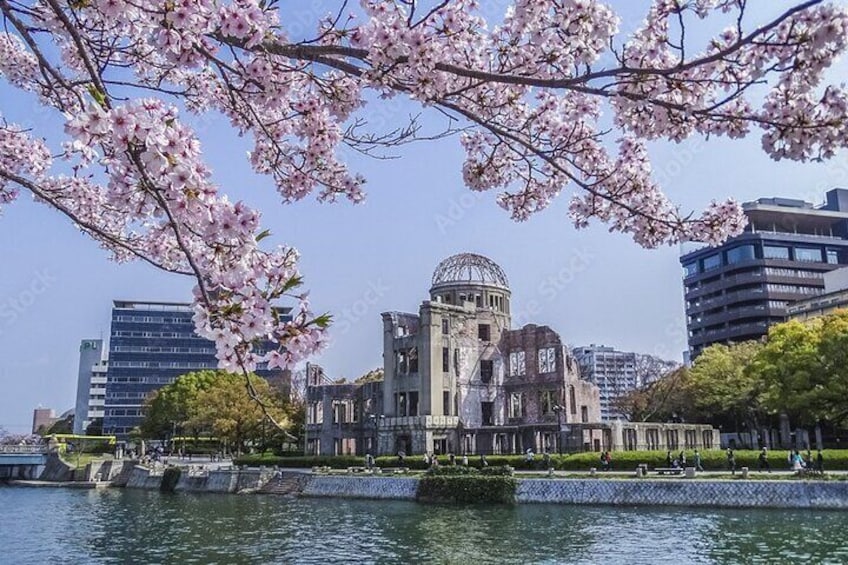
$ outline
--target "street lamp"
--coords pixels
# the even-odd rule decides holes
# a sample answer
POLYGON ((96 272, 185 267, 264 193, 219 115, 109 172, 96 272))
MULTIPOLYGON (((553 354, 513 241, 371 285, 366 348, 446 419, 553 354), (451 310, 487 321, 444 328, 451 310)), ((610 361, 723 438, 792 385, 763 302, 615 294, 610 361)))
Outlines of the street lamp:
POLYGON ((556 413, 557 419, 557 446, 558 454, 562 456, 562 427, 561 420, 564 407, 560 405, 553 405, 552 410, 556 413))
POLYGON ((375 452, 375 457, 379 456, 379 423, 385 419, 385 415, 382 414, 378 415, 374 414, 370 414, 369 419, 373 422, 374 428, 374 443, 373 447, 375 452))

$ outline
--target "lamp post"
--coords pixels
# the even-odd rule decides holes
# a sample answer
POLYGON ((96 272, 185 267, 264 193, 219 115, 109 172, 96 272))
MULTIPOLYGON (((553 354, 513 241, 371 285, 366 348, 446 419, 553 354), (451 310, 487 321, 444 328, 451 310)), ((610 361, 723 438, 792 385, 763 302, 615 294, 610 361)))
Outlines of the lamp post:
POLYGON ((558 454, 562 456, 562 427, 561 420, 562 414, 564 407, 560 405, 553 405, 552 410, 556 413, 557 419, 557 446, 558 454))
POLYGON ((385 419, 385 415, 381 414, 370 414, 369 419, 373 422, 374 428, 374 443, 373 447, 375 452, 375 457, 379 457, 379 425, 381 421, 385 419))

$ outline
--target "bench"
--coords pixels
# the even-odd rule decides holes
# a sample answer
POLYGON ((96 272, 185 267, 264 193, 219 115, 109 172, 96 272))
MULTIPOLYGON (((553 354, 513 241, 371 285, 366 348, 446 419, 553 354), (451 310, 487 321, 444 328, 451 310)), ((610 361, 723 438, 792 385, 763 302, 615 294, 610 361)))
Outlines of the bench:
POLYGON ((351 467, 347 467, 347 473, 364 473, 369 471, 370 470, 366 467, 357 466, 353 466, 351 467))
POLYGON ((654 470, 657 474, 662 475, 667 475, 665 474, 674 475, 680 475, 684 473, 684 469, 681 467, 672 467, 668 468, 655 468, 654 470))
POLYGON ((387 467, 382 469, 382 473, 387 474, 405 474, 409 472, 409 467, 387 467))

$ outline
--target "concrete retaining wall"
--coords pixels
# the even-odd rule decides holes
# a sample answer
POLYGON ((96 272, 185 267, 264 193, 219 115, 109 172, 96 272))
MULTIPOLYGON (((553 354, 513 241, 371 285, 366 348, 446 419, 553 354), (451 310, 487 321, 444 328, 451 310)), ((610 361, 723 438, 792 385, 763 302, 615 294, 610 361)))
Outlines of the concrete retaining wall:
POLYGON ((315 475, 310 477, 303 489, 301 495, 308 497, 327 497, 350 498, 414 500, 416 496, 418 480, 413 478, 388 478, 329 476, 315 475))
MULTIPOLYGON (((273 469, 226 469, 190 474, 184 469, 175 488, 176 491, 193 492, 242 493, 253 492, 261 488, 273 475, 273 469)), ((126 484, 127 488, 136 488, 156 490, 160 488, 163 476, 162 471, 154 471, 137 465, 130 474, 126 484)))
POLYGON ((137 465, 131 472, 126 485, 127 488, 135 488, 155 490, 159 490, 163 477, 162 473, 154 473, 149 469, 137 465))

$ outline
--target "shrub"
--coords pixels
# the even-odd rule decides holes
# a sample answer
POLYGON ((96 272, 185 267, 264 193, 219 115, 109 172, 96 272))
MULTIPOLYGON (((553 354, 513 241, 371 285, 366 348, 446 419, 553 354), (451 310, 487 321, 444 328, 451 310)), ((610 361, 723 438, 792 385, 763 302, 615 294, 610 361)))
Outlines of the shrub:
POLYGON ((170 493, 174 492, 181 475, 181 469, 178 467, 169 467, 164 470, 162 481, 160 485, 160 491, 170 493))
POLYGON ((479 503, 510 504, 514 502, 517 483, 515 478, 508 476, 490 476, 473 473, 458 475, 426 475, 419 481, 416 497, 418 501, 433 503, 451 503, 466 504, 479 503))

